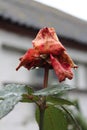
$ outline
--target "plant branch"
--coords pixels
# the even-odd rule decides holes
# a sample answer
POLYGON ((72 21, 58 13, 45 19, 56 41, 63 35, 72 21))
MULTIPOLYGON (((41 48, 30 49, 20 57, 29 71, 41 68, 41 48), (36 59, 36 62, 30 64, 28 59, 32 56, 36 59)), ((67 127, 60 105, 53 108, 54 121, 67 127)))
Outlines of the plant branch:
POLYGON ((39 126, 40 130, 44 130, 44 120, 45 108, 44 109, 42 108, 38 109, 40 110, 40 122, 39 126))
MULTIPOLYGON (((44 117, 46 106, 46 97, 45 96, 41 96, 40 99, 41 102, 39 106, 40 114, 40 119, 39 128, 40 130, 44 130, 44 117)), ((49 69, 47 65, 45 68, 44 77, 43 88, 47 88, 48 83, 48 79, 49 69)))

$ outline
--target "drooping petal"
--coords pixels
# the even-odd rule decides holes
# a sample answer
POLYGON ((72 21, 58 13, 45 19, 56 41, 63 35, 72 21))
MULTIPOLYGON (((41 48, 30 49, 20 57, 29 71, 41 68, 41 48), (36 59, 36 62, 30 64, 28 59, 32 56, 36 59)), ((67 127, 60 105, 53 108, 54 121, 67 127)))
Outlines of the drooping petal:
POLYGON ((34 48, 38 50, 40 53, 41 54, 58 54, 65 50, 64 46, 61 44, 58 38, 54 29, 55 28, 46 28, 48 27, 41 29, 34 40, 32 41, 34 48))
POLYGON ((73 78, 73 73, 69 64, 67 63, 62 63, 62 64, 58 61, 59 60, 55 58, 51 55, 50 54, 51 62, 51 63, 56 74, 59 80, 59 82, 64 81, 66 78, 71 79, 73 78))
POLYGON ((39 63, 38 59, 40 58, 39 52, 37 50, 33 49, 29 49, 19 60, 20 60, 20 63, 16 69, 17 70, 22 66, 23 66, 28 69, 29 69, 34 66, 35 66, 38 60, 39 63), (35 63, 35 61, 36 61, 36 62, 35 63))
POLYGON ((78 66, 74 64, 73 60, 71 58, 66 51, 63 51, 58 57, 59 61, 62 63, 63 62, 69 64, 71 68, 78 68, 78 66))

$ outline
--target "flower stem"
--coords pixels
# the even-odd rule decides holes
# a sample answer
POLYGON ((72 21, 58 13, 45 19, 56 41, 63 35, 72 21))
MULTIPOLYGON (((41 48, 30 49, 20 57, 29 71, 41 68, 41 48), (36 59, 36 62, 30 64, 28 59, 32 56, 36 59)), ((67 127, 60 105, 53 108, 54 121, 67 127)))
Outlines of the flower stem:
POLYGON ((44 83, 43 88, 46 88, 48 84, 48 79, 49 69, 46 65, 45 69, 44 78, 44 83))
MULTIPOLYGON (((44 117, 46 106, 46 96, 41 96, 40 99, 41 103, 39 107, 40 113, 40 117, 39 130, 44 130, 44 117)), ((48 79, 49 69, 48 67, 45 67, 44 77, 43 88, 47 88, 48 83, 48 79)))

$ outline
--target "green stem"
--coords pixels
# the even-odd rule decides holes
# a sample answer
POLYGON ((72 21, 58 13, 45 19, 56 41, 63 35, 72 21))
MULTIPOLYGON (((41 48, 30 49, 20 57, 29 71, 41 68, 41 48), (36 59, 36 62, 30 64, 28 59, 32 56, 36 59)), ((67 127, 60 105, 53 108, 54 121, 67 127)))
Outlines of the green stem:
POLYGON ((44 130, 44 117, 45 109, 41 109, 40 107, 40 122, 39 126, 40 130, 44 130))
MULTIPOLYGON (((40 99, 41 103, 39 107, 40 113, 40 117, 39 130, 44 130, 44 117, 46 106, 46 97, 45 96, 41 96, 40 99)), ((48 79, 49 69, 48 67, 45 67, 44 79, 43 88, 47 88, 48 83, 48 79)))

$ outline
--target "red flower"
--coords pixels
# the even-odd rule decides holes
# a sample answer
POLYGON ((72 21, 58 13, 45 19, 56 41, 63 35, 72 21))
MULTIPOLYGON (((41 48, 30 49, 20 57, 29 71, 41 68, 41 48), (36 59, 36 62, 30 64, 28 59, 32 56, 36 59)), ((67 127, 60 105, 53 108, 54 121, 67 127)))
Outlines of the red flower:
POLYGON ((32 41, 33 45, 33 49, 29 49, 25 54, 25 55, 20 58, 20 63, 16 69, 17 70, 22 66, 23 66, 29 70, 29 69, 37 67, 44 67, 48 65, 50 67, 48 68, 53 68, 60 82, 66 79, 67 78, 72 79, 73 77, 72 67, 73 68, 77 68, 77 67, 74 63, 70 57, 67 53, 65 48, 64 47, 60 42, 61 41, 59 41, 54 29, 52 28, 46 28, 48 27, 41 29, 34 40, 32 41))

